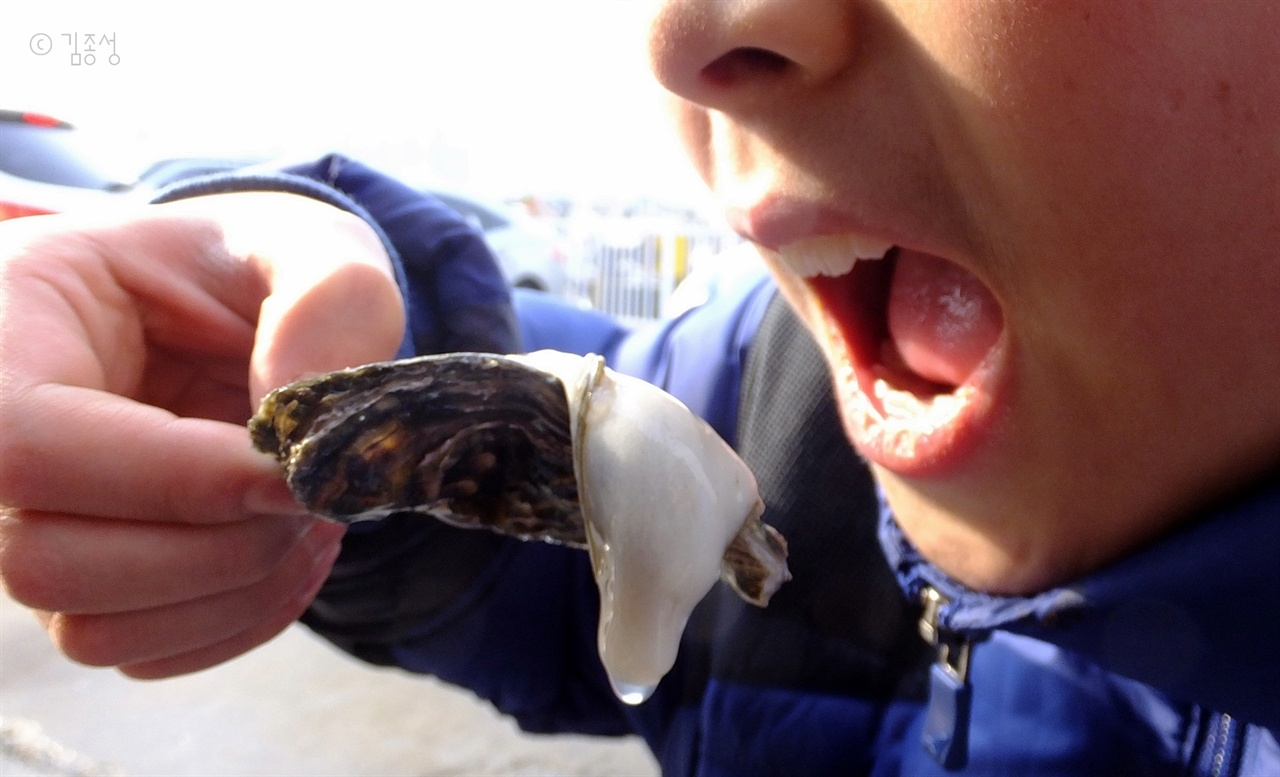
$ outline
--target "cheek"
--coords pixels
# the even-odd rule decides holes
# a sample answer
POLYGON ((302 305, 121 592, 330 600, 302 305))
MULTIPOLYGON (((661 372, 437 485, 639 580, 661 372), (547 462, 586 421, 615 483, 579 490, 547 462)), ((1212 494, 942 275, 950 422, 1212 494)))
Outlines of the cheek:
POLYGON ((1250 27, 1270 29, 1277 12, 1263 8, 1253 20, 1244 12, 1229 14, 1213 3, 1170 3, 1148 8, 1130 2, 1011 2, 964 5, 964 49, 954 40, 949 58, 953 76, 964 84, 972 130, 981 146, 998 160, 1021 202, 1042 203, 1047 217, 1068 220, 1083 216, 1114 222, 1128 231, 1168 235, 1195 214, 1213 215, 1201 193, 1212 187, 1219 203, 1232 201, 1258 184, 1257 164, 1249 165, 1250 152, 1276 147, 1267 137, 1280 122, 1275 96, 1280 74, 1274 63, 1274 42, 1250 27))

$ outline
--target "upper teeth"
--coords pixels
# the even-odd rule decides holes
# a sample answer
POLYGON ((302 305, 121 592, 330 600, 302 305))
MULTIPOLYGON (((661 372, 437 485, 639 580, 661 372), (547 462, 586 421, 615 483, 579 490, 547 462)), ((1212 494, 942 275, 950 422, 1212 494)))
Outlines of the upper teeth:
POLYGON ((819 275, 838 276, 851 272, 857 259, 882 259, 893 244, 864 236, 847 233, 809 238, 785 245, 778 249, 779 256, 788 266, 803 277, 811 277, 819 275))

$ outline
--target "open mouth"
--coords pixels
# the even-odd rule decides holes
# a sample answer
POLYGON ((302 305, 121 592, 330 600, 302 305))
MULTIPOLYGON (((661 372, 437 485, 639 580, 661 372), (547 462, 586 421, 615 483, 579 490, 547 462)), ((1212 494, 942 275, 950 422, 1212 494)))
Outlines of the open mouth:
POLYGON ((990 289, 970 272, 943 258, 905 248, 851 244, 848 237, 825 236, 782 247, 778 253, 782 263, 803 277, 818 299, 825 321, 825 346, 834 363, 845 422, 855 443, 867 458, 901 474, 925 475, 959 459, 983 428, 989 428, 1004 339, 1004 323, 1000 306, 990 289))

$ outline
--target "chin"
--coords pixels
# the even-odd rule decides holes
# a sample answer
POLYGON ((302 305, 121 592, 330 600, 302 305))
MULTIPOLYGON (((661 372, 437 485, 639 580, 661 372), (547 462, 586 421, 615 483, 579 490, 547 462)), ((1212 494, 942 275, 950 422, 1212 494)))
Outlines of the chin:
POLYGON ((1064 523, 1049 513, 1043 513, 1043 524, 1025 521, 1028 510, 1009 503, 996 504, 995 494, 987 492, 988 499, 974 498, 966 488, 958 493, 954 485, 905 478, 877 466, 872 466, 897 522, 908 539, 924 557, 953 579, 971 589, 998 595, 1030 595, 1076 578, 1098 562, 1089 556, 1087 544, 1078 546, 1058 538, 1064 523), (999 515, 1022 515, 1023 520, 1000 520, 999 515))

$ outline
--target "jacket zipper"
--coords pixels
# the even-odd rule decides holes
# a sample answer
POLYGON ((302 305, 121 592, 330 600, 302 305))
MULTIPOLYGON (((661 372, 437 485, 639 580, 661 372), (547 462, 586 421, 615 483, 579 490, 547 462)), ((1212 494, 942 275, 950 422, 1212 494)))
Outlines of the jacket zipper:
POLYGON ((1203 755, 1199 760, 1199 772, 1210 777, 1228 777, 1239 772, 1243 741, 1246 727, 1237 722, 1228 714, 1211 714, 1206 729, 1206 741, 1202 749, 1203 755))
POLYGON ((971 692, 968 676, 972 640, 965 635, 943 628, 940 623, 940 610, 951 600, 932 586, 926 585, 921 592, 923 611, 919 624, 920 635, 937 650, 937 661, 931 666, 929 701, 922 736, 922 743, 927 753, 945 769, 961 769, 967 764, 971 692))
MULTIPOLYGON (((937 659, 931 667, 928 707, 922 735, 922 743, 927 753, 946 770, 964 769, 968 759, 968 739, 972 690, 968 677, 971 650, 975 640, 965 634, 945 628, 940 623, 941 609, 952 600, 933 586, 926 584, 920 593, 923 610, 918 625, 921 636, 936 649, 937 659)), ((1196 772, 1211 777, 1231 777, 1239 772, 1246 728, 1228 714, 1210 714, 1202 729, 1205 733, 1196 772)))

